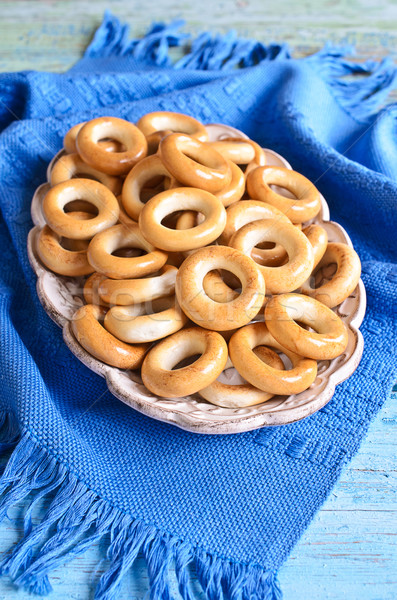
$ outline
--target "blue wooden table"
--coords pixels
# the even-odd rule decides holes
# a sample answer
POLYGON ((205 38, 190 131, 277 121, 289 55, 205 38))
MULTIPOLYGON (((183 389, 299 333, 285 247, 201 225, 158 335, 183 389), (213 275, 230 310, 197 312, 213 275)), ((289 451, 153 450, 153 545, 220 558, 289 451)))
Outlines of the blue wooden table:
MULTIPOLYGON (((4 70, 41 69, 57 71, 64 70, 78 59, 100 21, 104 9, 108 7, 120 17, 130 22, 134 36, 143 33, 152 20, 167 20, 182 16, 187 20, 187 29, 195 34, 204 28, 223 32, 233 26, 240 34, 267 41, 288 41, 298 56, 315 51, 328 39, 337 43, 356 43, 360 57, 380 57, 390 54, 397 58, 397 5, 387 0, 340 0, 324 3, 313 0, 298 3, 294 0, 282 0, 272 3, 261 0, 216 0, 205 5, 179 0, 160 0, 146 7, 139 0, 77 1, 42 1, 13 0, 9 2, 0 1, 0 68, 4 70)), ((397 394, 396 390, 371 426, 367 438, 356 457, 345 469, 339 482, 279 573, 286 600, 397 600, 397 394)), ((105 552, 106 540, 66 566, 55 571, 51 579, 54 589, 53 598, 80 600, 92 598, 94 585, 106 568, 105 552)), ((123 584, 120 600, 142 600, 148 587, 145 563, 140 558, 134 571, 123 584)), ((14 508, 0 529, 0 554, 21 538, 23 504, 14 508)), ((0 582, 0 600, 25 600, 29 594, 14 588, 4 577, 0 582)))

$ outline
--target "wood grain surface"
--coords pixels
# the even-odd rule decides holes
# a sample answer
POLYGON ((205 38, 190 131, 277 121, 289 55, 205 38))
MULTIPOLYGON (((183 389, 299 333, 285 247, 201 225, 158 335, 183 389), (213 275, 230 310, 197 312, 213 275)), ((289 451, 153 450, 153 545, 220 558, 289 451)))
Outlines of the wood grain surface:
MULTIPOLYGON (((397 2, 376 0, 279 0, 275 2, 260 0, 216 0, 198 3, 174 0, 158 0, 150 4, 136 0, 36 1, 14 0, 9 2, 0 1, 0 70, 9 71, 28 69, 64 71, 80 57, 107 8, 131 24, 132 35, 141 36, 151 22, 181 17, 187 21, 186 30, 195 33, 206 29, 223 32, 234 27, 240 35, 266 41, 288 41, 296 57, 316 51, 328 40, 334 43, 356 44, 358 58, 393 56, 397 59, 397 2)), ((331 495, 280 571, 280 578, 285 600, 396 600, 397 593, 397 392, 395 392, 373 423, 359 453, 347 467, 331 495)), ((58 599, 84 600, 93 598, 93 587, 106 567, 106 539, 83 555, 53 573, 51 579, 54 589, 53 597, 58 599)), ((144 559, 139 559, 134 570, 123 582, 120 600, 142 600, 148 588, 144 559)), ((21 536, 23 507, 23 502, 11 511, 0 528, 0 553, 11 547, 21 536)), ((23 600, 31 597, 26 592, 15 589, 5 577, 0 582, 0 600, 23 600)), ((45 508, 45 504, 37 510, 36 519, 45 508)), ((197 591, 197 600, 203 596, 197 591)))
POLYGON ((397 3, 392 0, 280 0, 204 0, 200 2, 181 0, 157 0, 151 3, 140 0, 74 0, 52 1, 12 0, 0 2, 1 14, 0 33, 0 69, 5 70, 38 69, 63 71, 73 64, 81 55, 101 21, 104 10, 108 8, 119 17, 130 23, 133 37, 142 35, 153 21, 169 21, 175 18, 186 19, 186 30, 194 34, 204 30, 225 32, 232 28, 236 29, 241 36, 253 37, 266 42, 287 41, 298 57, 318 49, 327 41, 343 44, 356 44, 358 54, 362 57, 381 57, 391 53, 397 57, 397 3))

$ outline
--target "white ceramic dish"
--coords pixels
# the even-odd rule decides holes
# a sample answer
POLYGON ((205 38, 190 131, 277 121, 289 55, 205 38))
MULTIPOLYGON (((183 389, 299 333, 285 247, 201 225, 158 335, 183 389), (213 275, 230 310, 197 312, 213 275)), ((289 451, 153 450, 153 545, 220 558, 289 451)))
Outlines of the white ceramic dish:
MULTIPOLYGON (((348 346, 342 355, 331 361, 320 361, 317 378, 309 389, 299 394, 290 396, 276 396, 266 403, 246 408, 236 409, 222 408, 208 403, 197 394, 183 398, 167 399, 156 397, 146 389, 137 373, 124 371, 107 365, 94 358, 82 348, 73 335, 69 322, 77 308, 83 304, 82 292, 83 278, 68 278, 54 274, 43 266, 37 255, 36 242, 39 229, 45 224, 41 207, 43 198, 49 187, 48 182, 37 189, 32 201, 31 212, 35 227, 30 231, 28 238, 28 253, 30 262, 37 276, 37 292, 41 303, 48 314, 63 330, 63 337, 71 352, 89 368, 106 379, 108 387, 112 394, 131 407, 153 418, 176 425, 183 429, 204 434, 229 434, 252 430, 260 427, 286 424, 300 420, 318 411, 332 398, 336 385, 348 378, 358 366, 363 350, 363 338, 358 329, 364 317, 366 304, 365 288, 361 280, 353 294, 337 307, 336 312, 343 320, 348 328, 349 336, 348 346)), ((325 199, 322 199, 322 210, 315 220, 327 230, 329 241, 352 243, 342 226, 329 220, 329 211, 325 199)), ((207 126, 211 139, 215 140, 228 136, 246 137, 243 133, 231 127, 215 124, 207 126)), ((291 168, 288 162, 275 152, 265 149, 268 163, 291 168)), ((236 373, 231 369, 222 375, 224 381, 236 381, 236 373)), ((49 164, 48 178, 53 164, 62 152, 49 164)))

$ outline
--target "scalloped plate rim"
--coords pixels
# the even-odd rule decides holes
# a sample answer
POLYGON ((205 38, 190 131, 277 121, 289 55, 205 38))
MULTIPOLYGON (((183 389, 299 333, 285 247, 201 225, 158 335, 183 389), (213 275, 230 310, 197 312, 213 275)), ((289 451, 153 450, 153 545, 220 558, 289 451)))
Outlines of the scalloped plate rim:
MULTIPOLYGON (((364 343, 363 337, 359 329, 365 314, 366 302, 366 294, 364 285, 361 278, 358 287, 359 298, 355 313, 353 313, 347 326, 355 338, 354 348, 347 360, 328 376, 325 386, 314 399, 298 407, 284 409, 277 407, 276 411, 247 415, 213 418, 209 420, 200 419, 190 414, 157 405, 127 393, 119 383, 120 375, 124 374, 120 369, 105 364, 93 357, 77 342, 71 330, 69 319, 59 312, 45 291, 45 281, 48 277, 57 280, 59 276, 46 269, 40 262, 35 251, 35 237, 42 224, 37 204, 37 197, 48 183, 44 183, 36 189, 31 209, 34 226, 29 233, 27 243, 29 261, 37 277, 36 289, 40 301, 45 311, 54 322, 63 329, 63 338, 70 351, 86 366, 99 375, 105 378, 109 391, 122 402, 151 418, 172 424, 187 431, 204 434, 232 434, 250 431, 261 427, 287 424, 301 420, 323 408, 331 399, 335 391, 335 387, 350 377, 357 367, 362 355, 364 343)), ((329 207, 322 196, 323 219, 315 221, 337 230, 342 236, 347 244, 352 245, 350 238, 342 226, 329 220, 329 207)), ((229 131, 241 134, 237 129, 212 123, 209 127, 216 129, 228 127, 229 131)), ((52 160, 47 171, 47 178, 49 179, 51 167, 62 154, 62 150, 52 160)), ((269 151, 291 168, 285 159, 275 152, 269 151)))

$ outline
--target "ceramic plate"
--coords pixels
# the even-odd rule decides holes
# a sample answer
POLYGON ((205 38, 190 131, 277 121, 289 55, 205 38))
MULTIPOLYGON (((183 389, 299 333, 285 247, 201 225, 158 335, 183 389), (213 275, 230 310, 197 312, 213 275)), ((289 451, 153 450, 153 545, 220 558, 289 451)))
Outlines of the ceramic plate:
MULTIPOLYGON (((100 362, 84 350, 74 337, 70 324, 73 314, 83 303, 82 291, 84 278, 73 278, 56 275, 42 265, 36 251, 37 234, 45 222, 42 211, 42 200, 49 187, 48 182, 37 189, 32 201, 31 212, 35 227, 30 231, 28 238, 28 249, 29 259, 37 277, 37 290, 39 299, 49 316, 62 328, 65 342, 73 354, 89 368, 105 378, 110 392, 129 406, 153 418, 173 424, 183 429, 204 434, 230 434, 252 430, 260 427, 286 424, 300 420, 318 411, 332 398, 336 385, 349 378, 359 364, 363 349, 363 339, 359 329, 365 313, 366 299, 364 286, 361 280, 352 295, 334 310, 346 324, 349 334, 348 346, 343 354, 331 361, 320 361, 318 365, 318 376, 310 388, 299 394, 288 396, 276 396, 261 405, 238 409, 229 409, 212 405, 196 394, 181 398, 172 399, 158 398, 146 389, 137 373, 118 369, 100 362)), ((322 209, 314 221, 320 224, 327 230, 329 241, 352 244, 346 232, 339 224, 329 220, 329 211, 326 201, 322 197, 322 209)), ((218 140, 228 136, 246 137, 243 133, 229 126, 212 124, 207 126, 211 140, 218 140)), ((291 168, 288 162, 274 151, 265 149, 268 164, 291 168)), ((236 373, 233 368, 221 374, 222 381, 237 382, 236 373)), ((54 163, 62 154, 62 150, 49 165, 48 178, 54 163)))

